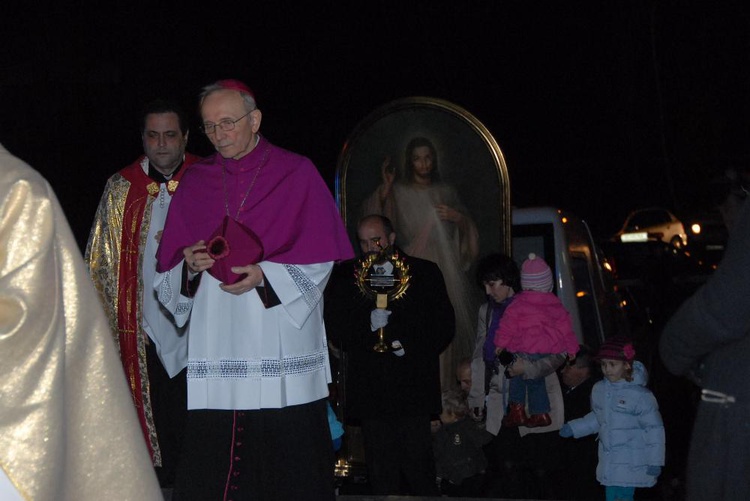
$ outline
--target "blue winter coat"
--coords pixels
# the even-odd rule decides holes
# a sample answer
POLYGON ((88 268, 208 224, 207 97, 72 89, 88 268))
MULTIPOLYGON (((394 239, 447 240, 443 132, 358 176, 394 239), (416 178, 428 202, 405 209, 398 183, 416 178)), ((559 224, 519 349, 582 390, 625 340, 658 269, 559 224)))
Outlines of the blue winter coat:
POLYGON ((629 382, 623 380, 613 383, 605 379, 594 385, 591 396, 592 411, 584 417, 568 422, 576 439, 590 434, 599 433, 597 480, 605 486, 650 487, 656 483, 656 477, 646 474, 648 465, 663 466, 665 455, 665 434, 662 420, 655 397, 646 387, 647 377, 646 368, 637 360, 633 365, 633 381, 629 382))

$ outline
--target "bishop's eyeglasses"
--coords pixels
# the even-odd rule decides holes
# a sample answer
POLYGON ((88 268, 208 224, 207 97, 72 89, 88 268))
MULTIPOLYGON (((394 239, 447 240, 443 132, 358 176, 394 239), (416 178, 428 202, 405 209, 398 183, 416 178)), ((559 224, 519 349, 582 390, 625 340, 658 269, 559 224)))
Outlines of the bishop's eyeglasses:
POLYGON ((213 123, 203 123, 200 127, 200 129, 204 134, 209 135, 214 133, 218 126, 222 131, 229 131, 233 130, 238 122, 249 115, 253 111, 258 108, 254 108, 254 109, 247 112, 246 114, 235 120, 227 119, 222 120, 215 124, 213 123))

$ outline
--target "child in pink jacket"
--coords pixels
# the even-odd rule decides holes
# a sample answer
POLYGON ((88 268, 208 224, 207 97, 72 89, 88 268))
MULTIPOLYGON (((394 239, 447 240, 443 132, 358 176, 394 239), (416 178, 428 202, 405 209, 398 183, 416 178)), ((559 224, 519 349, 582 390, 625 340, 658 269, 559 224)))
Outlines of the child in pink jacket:
MULTIPOLYGON (((546 262, 532 253, 521 266, 521 286, 523 290, 505 312, 494 338, 494 343, 498 354, 505 350, 520 358, 535 360, 553 354, 565 354, 574 358, 579 346, 570 315, 556 295, 552 292, 553 286, 552 272, 546 262)), ((509 379, 509 410, 503 420, 503 426, 516 426, 523 425, 528 427, 547 426, 552 422, 549 415, 550 405, 544 379, 525 379, 522 375, 509 379), (528 396, 529 417, 525 412, 525 404, 528 396)))

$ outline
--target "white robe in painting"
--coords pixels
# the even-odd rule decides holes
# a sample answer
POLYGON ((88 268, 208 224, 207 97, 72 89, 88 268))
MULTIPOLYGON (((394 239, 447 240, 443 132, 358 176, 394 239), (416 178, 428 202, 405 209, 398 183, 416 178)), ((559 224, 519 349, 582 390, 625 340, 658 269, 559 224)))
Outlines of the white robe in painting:
POLYGON ((480 294, 466 274, 478 253, 479 244, 478 230, 466 207, 462 204, 455 189, 450 185, 443 183, 420 185, 412 183, 395 182, 391 192, 381 204, 381 186, 363 203, 363 214, 382 214, 393 222, 398 244, 407 254, 434 262, 438 265, 444 277, 448 292, 456 317, 456 332, 453 342, 441 355, 441 384, 445 390, 455 384, 455 368, 461 359, 472 355, 476 312, 480 304, 480 294), (436 205, 447 205, 463 215, 460 224, 441 220, 436 209, 436 205))

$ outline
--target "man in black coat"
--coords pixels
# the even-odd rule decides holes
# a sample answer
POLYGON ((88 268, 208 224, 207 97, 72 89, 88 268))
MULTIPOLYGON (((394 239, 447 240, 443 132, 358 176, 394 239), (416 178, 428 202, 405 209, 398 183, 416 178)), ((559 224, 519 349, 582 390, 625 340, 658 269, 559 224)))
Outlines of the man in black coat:
MULTIPOLYGON (((358 238, 363 255, 382 252, 386 257, 397 253, 409 268, 410 281, 404 296, 388 302, 386 309, 376 307, 375 299, 360 290, 355 275, 359 261, 344 262, 335 268, 326 292, 325 320, 329 340, 344 354, 346 418, 361 421, 369 480, 373 493, 379 495, 400 494, 400 477, 402 473, 411 495, 439 496, 432 450, 430 420, 441 413, 441 398, 439 356, 452 340, 455 329, 455 319, 442 274, 435 263, 406 255, 395 246, 396 235, 389 220, 379 214, 363 217, 358 226, 358 238), (384 328, 385 352, 374 351, 380 326, 384 328)), ((379 267, 385 268, 381 273, 393 272, 390 261, 372 264, 373 272, 379 267)))
MULTIPOLYGON (((596 470, 598 462, 597 435, 591 435, 577 439, 565 440, 561 442, 561 455, 559 491, 559 499, 587 501, 604 499, 605 495, 604 489, 596 480, 596 470)), ((574 361, 563 366, 559 371, 562 383, 565 423, 584 416, 591 411, 591 393, 593 386, 599 379, 599 374, 594 368, 591 351, 586 345, 581 345, 574 361)))
POLYGON ((728 246, 722 262, 706 284, 681 306, 665 327, 660 342, 660 354, 665 365, 673 374, 690 376, 702 389, 701 400, 694 425, 689 454, 687 474, 687 499, 692 500, 750 500, 750 348, 750 203, 744 201, 731 232, 728 246))

